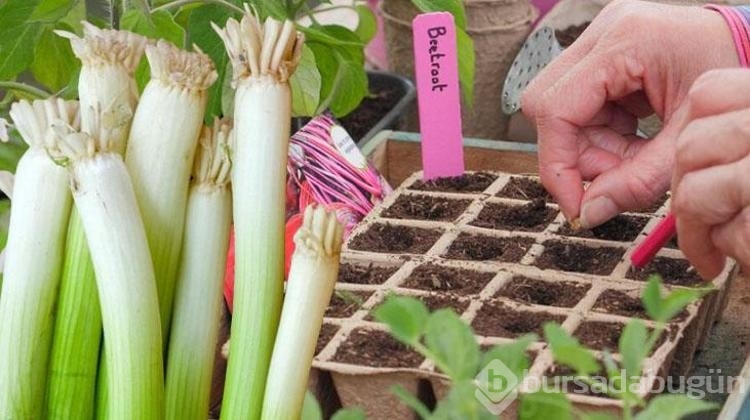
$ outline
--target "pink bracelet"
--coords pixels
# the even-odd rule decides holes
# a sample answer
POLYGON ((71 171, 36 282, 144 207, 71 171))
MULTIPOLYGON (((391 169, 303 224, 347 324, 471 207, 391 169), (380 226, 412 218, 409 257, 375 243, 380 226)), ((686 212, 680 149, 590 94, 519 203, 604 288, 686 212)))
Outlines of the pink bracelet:
POLYGON ((732 34, 739 59, 742 67, 748 67, 748 57, 750 54, 750 27, 742 15, 731 7, 709 4, 704 7, 715 11, 721 14, 727 23, 732 34))

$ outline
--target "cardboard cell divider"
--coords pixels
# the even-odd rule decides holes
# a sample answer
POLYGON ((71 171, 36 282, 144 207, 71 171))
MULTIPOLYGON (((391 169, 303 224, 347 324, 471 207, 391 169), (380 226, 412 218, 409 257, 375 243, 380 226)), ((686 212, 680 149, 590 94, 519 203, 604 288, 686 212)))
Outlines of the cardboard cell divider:
MULTIPOLYGON (((654 213, 629 213, 625 215, 650 219, 634 241, 618 241, 605 238, 582 238, 563 235, 560 230, 565 222, 561 212, 539 232, 482 227, 471 225, 488 204, 497 203, 518 206, 529 201, 502 197, 497 195, 512 177, 526 178, 537 182, 534 176, 492 172, 495 180, 480 192, 460 192, 422 191, 414 189, 414 184, 423 178, 420 172, 413 174, 356 227, 342 252, 342 263, 398 267, 387 280, 373 284, 337 283, 337 290, 373 292, 361 308, 348 318, 326 318, 326 322, 342 326, 313 362, 315 369, 330 372, 342 406, 362 406, 371 418, 407 417, 409 411, 399 411, 399 401, 389 390, 390 385, 398 383, 412 389, 415 396, 421 380, 425 379, 431 384, 432 392, 437 399, 444 397, 448 388, 445 378, 427 360, 417 367, 399 368, 366 366, 355 362, 342 363, 336 360, 337 352, 355 329, 384 330, 382 326, 367 316, 389 293, 426 297, 438 295, 450 296, 450 291, 430 291, 406 287, 405 283, 413 271, 424 264, 434 264, 444 267, 494 273, 493 277, 477 292, 462 296, 470 302, 459 314, 466 322, 473 323, 487 305, 501 304, 513 311, 525 313, 547 313, 560 316, 563 328, 575 336, 578 327, 587 322, 603 322, 623 325, 634 317, 594 308, 599 297, 607 290, 623 291, 638 297, 647 282, 628 278, 630 253, 667 210, 668 200, 654 213), (594 248, 609 247, 618 250, 619 257, 611 272, 597 275, 535 266, 549 239, 594 248), (358 236, 369 231, 371 227, 384 224, 438 230, 440 235, 425 253, 401 252, 375 252, 354 247, 358 236), (588 286, 580 300, 570 307, 548 306, 536 303, 525 303, 496 294, 517 275, 552 283, 571 282, 588 286), (385 218, 383 212, 404 195, 419 195, 471 201, 462 214, 451 221, 435 221, 385 218), (508 261, 472 261, 446 257, 446 253, 457 238, 466 233, 516 241, 529 240, 533 243, 523 250, 523 255, 508 261)), ((706 327, 716 321, 726 297, 727 287, 736 270, 729 265, 713 282, 717 291, 687 308, 687 315, 670 322, 665 331, 666 337, 646 360, 642 384, 642 395, 646 397, 664 376, 674 373, 684 374, 690 366, 693 354, 704 339, 706 327)), ((531 378, 538 379, 554 364, 549 350, 541 340, 529 349, 535 353, 529 377, 522 383, 520 391, 524 392, 531 378)), ((570 393, 570 398, 575 406, 585 411, 606 410, 616 413, 622 404, 614 399, 570 393)), ((491 345, 510 341, 510 337, 494 336, 477 336, 480 345, 491 345)), ((657 256, 684 259, 677 249, 663 249, 657 256)), ((645 319, 646 326, 654 328, 655 322, 645 319)), ((558 209, 555 203, 547 203, 548 208, 558 209)), ((502 416, 515 412, 512 406, 502 416)), ((668 284, 668 288, 682 287, 668 284)))

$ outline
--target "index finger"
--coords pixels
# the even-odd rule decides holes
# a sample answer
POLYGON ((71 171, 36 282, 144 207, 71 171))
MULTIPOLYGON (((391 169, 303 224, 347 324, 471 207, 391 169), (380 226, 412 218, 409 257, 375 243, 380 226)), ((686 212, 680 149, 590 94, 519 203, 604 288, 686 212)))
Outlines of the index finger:
POLYGON ((557 200, 563 213, 570 220, 578 217, 583 193, 581 172, 578 166, 579 152, 577 142, 581 128, 587 125, 609 101, 616 100, 640 89, 644 70, 638 61, 626 55, 618 55, 607 57, 593 50, 555 83, 540 94, 534 110, 537 125, 540 175, 543 184, 557 200))

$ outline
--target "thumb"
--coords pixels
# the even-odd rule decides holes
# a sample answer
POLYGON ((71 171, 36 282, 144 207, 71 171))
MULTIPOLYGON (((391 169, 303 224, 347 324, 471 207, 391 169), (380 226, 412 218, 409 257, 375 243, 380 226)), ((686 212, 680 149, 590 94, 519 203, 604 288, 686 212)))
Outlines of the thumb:
POLYGON ((589 228, 603 223, 622 212, 646 207, 662 196, 670 184, 671 171, 674 164, 674 141, 661 135, 644 144, 632 158, 624 159, 619 166, 611 169, 595 178, 585 191, 582 201, 580 219, 582 226, 589 228))

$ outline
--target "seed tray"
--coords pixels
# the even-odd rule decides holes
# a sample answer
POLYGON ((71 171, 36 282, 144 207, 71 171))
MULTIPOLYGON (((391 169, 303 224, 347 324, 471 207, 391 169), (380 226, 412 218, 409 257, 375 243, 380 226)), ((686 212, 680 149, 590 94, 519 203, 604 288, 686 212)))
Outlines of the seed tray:
MULTIPOLYGON (((470 181, 461 186, 421 183, 422 172, 410 176, 397 190, 373 210, 353 232, 342 253, 342 273, 336 287, 337 296, 358 296, 355 307, 342 316, 335 303, 326 315, 323 335, 315 361, 310 385, 316 394, 343 406, 361 406, 371 418, 407 418, 413 414, 392 395, 390 386, 398 384, 427 401, 443 396, 447 390, 446 378, 435 370, 435 366, 387 337, 385 326, 374 321, 369 312, 392 293, 419 297, 432 306, 450 306, 473 326, 481 346, 506 343, 527 332, 539 333, 541 324, 553 319, 600 354, 605 348, 616 353, 617 337, 623 325, 633 318, 645 319, 637 299, 646 283, 629 265, 629 255, 666 213, 669 200, 649 212, 624 213, 619 222, 636 232, 625 233, 610 226, 590 233, 570 232, 555 202, 526 192, 508 194, 509 185, 538 183, 537 177, 493 172, 467 172, 470 181), (433 220, 406 217, 401 210, 394 218, 393 203, 423 202, 433 204, 440 201, 461 203, 462 212, 433 220), (532 217, 513 217, 513 210, 523 207, 544 215, 537 220, 532 217), (609 335, 591 337, 591 330, 611 331, 609 335), (489 208, 504 209, 489 216, 482 212, 489 208), (494 219, 510 223, 486 223, 494 219)), ((717 290, 692 305, 669 324, 659 345, 645 361, 641 387, 642 396, 651 393, 658 377, 685 375, 691 366, 693 355, 706 339, 706 327, 717 319, 725 302, 726 291, 736 269, 730 265, 712 282, 717 290)), ((681 287, 699 282, 678 249, 663 248, 657 256, 656 265, 675 260, 684 265, 662 274, 668 287, 681 287)), ((521 393, 553 368, 552 354, 542 340, 530 346, 533 358, 529 376, 521 385, 521 393)), ((619 401, 594 395, 570 394, 570 399, 579 409, 620 410, 619 401)), ((503 415, 512 416, 515 409, 512 405, 503 415)), ((655 327, 651 321, 645 320, 647 327, 655 327)))

